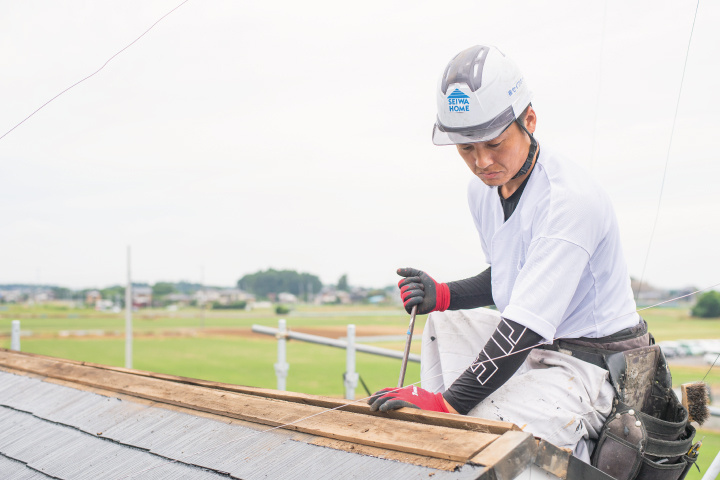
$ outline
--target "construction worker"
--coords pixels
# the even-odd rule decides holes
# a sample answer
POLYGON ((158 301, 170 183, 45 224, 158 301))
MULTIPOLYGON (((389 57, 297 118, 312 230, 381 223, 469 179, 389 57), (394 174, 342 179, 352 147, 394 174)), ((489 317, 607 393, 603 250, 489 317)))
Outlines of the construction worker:
POLYGON ((566 349, 560 341, 617 351, 649 345, 647 326, 637 313, 613 207, 608 196, 588 172, 533 137, 539 119, 531 103, 532 93, 518 67, 496 47, 478 45, 462 51, 448 63, 439 82, 437 94, 438 113, 432 136, 435 145, 454 145, 473 175, 468 186, 469 206, 488 268, 472 278, 444 283, 436 282, 429 274, 415 268, 399 268, 401 297, 408 312, 416 305, 418 314, 429 314, 423 334, 421 361, 421 386, 382 390, 369 399, 373 410, 385 411, 407 406, 510 422, 560 447, 572 449, 576 456, 589 463, 592 449, 616 396, 604 364, 592 356, 584 357, 566 349), (497 310, 478 308, 494 304, 497 310))

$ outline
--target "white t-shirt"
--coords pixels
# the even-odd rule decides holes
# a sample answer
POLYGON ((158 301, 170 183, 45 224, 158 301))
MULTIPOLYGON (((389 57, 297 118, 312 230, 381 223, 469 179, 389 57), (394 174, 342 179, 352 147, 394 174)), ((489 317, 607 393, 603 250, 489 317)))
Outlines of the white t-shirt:
POLYGON ((543 145, 531 175, 514 212, 506 223, 496 187, 486 186, 478 177, 473 177, 468 188, 469 205, 487 262, 492 268, 492 292, 495 305, 504 317, 530 328, 549 342, 556 338, 602 337, 637 324, 639 320, 630 284, 630 279, 621 246, 616 216, 610 199, 584 168, 562 157, 543 145))

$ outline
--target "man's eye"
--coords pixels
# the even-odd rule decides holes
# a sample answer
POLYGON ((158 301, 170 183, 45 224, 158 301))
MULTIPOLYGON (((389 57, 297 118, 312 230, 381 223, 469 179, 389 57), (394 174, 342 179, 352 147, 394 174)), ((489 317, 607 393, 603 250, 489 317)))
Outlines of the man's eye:
POLYGON ((499 146, 502 142, 497 142, 499 143, 491 144, 487 144, 487 146, 491 148, 495 148, 499 146))
POLYGON ((461 148, 464 151, 469 151, 473 150, 473 149, 472 145, 462 145, 461 148))

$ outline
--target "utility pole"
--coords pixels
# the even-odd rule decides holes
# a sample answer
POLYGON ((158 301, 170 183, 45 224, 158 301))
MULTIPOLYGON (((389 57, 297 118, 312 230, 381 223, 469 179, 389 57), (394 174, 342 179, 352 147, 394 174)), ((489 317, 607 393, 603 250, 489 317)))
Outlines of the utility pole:
MULTIPOLYGON (((204 331, 205 325, 205 316, 206 302, 205 300, 201 306, 201 327, 204 331)), ((201 286, 201 291, 205 296, 204 287, 204 266, 205 265, 201 266, 201 278, 200 282, 201 286)))
POLYGON ((125 328, 126 332, 125 351, 125 368, 131 369, 133 364, 132 359, 132 342, 133 338, 132 327, 132 297, 131 262, 131 249, 128 244, 127 251, 127 283, 125 295, 125 328))

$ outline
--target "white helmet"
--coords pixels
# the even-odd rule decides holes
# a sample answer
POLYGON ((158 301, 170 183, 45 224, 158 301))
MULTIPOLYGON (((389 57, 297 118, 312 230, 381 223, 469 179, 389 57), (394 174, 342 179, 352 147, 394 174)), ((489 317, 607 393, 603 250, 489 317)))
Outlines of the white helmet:
POLYGON ((497 137, 516 120, 530 103, 532 95, 522 74, 514 62, 507 57, 495 47, 478 45, 462 51, 449 62, 439 82, 437 99, 438 105, 437 120, 433 130, 433 143, 437 145, 448 145, 486 141, 497 137))

